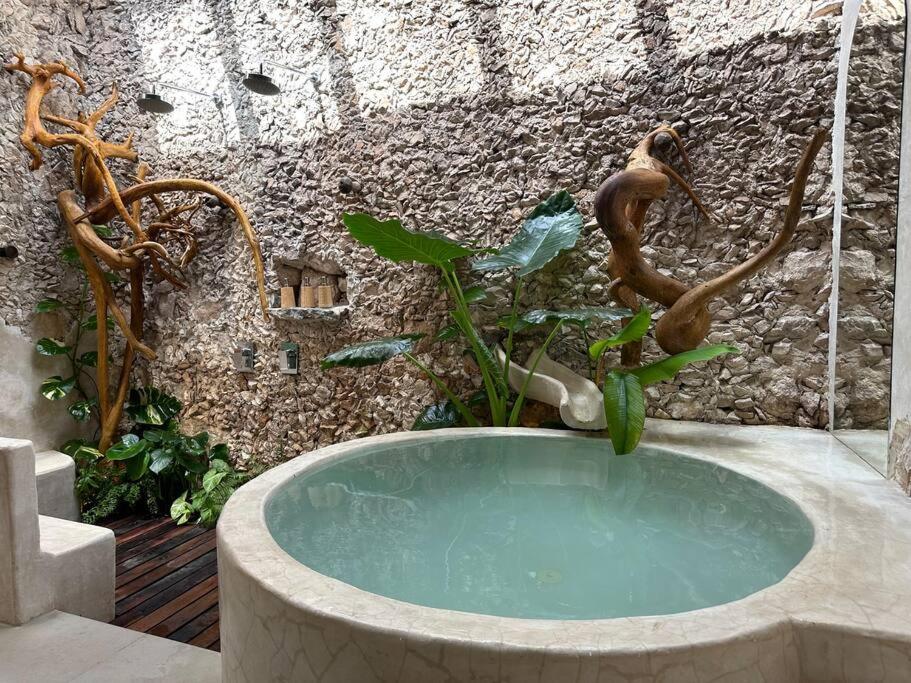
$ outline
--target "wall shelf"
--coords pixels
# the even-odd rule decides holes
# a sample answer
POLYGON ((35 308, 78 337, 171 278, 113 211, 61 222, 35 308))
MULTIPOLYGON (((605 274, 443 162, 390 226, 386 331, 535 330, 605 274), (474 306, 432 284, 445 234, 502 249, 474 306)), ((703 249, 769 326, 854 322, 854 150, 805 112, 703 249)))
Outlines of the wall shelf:
POLYGON ((278 319, 283 320, 305 322, 329 322, 340 321, 348 317, 351 309, 351 305, 341 305, 328 308, 302 308, 298 307, 290 308, 269 308, 268 310, 270 315, 278 319))

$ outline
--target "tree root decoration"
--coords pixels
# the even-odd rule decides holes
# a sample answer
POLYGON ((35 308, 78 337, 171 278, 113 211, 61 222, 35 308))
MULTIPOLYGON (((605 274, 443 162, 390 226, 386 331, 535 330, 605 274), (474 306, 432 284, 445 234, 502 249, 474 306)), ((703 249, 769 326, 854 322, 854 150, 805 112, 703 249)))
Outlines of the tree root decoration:
MULTIPOLYGON (((232 197, 213 184, 201 180, 185 178, 155 180, 140 183, 123 190, 121 197, 123 202, 130 203, 153 195, 157 196, 170 192, 194 192, 206 194, 216 197, 233 212, 244 233, 247 242, 253 254, 256 281, 260 303, 264 318, 268 320, 268 301, 265 289, 264 265, 258 242, 249 220, 240 204, 232 197)), ((107 223, 118 213, 110 197, 80 217, 94 223, 107 223)))
POLYGON ((137 353, 154 360, 156 353, 142 342, 144 315, 144 283, 147 260, 154 274, 180 288, 188 286, 171 271, 181 272, 198 253, 198 244, 191 221, 202 205, 201 198, 169 208, 159 195, 175 191, 212 195, 233 210, 252 252, 259 300, 264 316, 268 320, 263 261, 257 238, 241 205, 232 197, 211 183, 192 179, 147 181, 149 166, 140 164, 134 176, 137 184, 121 192, 107 166, 106 159, 115 158, 136 162, 139 156, 132 147, 132 133, 121 144, 107 142, 96 133, 96 126, 120 98, 116 83, 100 106, 88 116, 78 113, 76 120, 41 111, 44 98, 58 84, 53 81, 57 75, 74 81, 84 96, 86 87, 81 77, 61 62, 28 65, 20 53, 14 62, 4 66, 7 72, 22 72, 32 78, 25 100, 23 130, 19 139, 31 157, 30 169, 37 170, 43 163, 42 148, 72 147, 74 178, 84 200, 80 203, 71 189, 58 193, 58 209, 88 277, 97 311, 98 399, 101 427, 99 449, 106 450, 116 433, 129 387, 131 370, 137 353), (109 382, 108 314, 127 340, 116 390, 112 397, 109 382), (130 318, 120 309, 104 267, 129 273, 130 318), (94 226, 109 223, 119 217, 133 233, 116 247, 109 235, 100 236, 94 226), (148 198, 157 216, 146 230, 142 225, 143 203, 148 198), (63 127, 71 132, 53 133, 45 128, 44 122, 63 127), (168 248, 183 247, 178 258, 168 248))
MULTIPOLYGON (((666 133, 671 136, 687 168, 689 163, 678 134, 667 126, 661 126, 650 133, 639 143, 630 156, 626 169, 611 176, 599 188, 595 196, 594 208, 597 221, 613 246, 608 261, 608 272, 614 279, 610 290, 614 300, 631 309, 639 294, 668 308, 656 325, 656 341, 665 352, 675 354, 695 348, 704 340, 711 326, 711 316, 707 307, 712 299, 754 274, 775 257, 791 241, 798 222, 806 185, 816 157, 828 135, 821 129, 815 133, 796 168, 782 230, 766 247, 743 263, 715 278, 692 288, 679 281, 656 270, 642 257, 640 249, 642 229, 647 211, 652 202, 665 196, 671 180, 680 186, 704 216, 710 215, 687 182, 670 167, 651 156, 654 141, 659 134, 666 133)), ((640 351, 632 348, 623 360, 626 365, 640 351)))

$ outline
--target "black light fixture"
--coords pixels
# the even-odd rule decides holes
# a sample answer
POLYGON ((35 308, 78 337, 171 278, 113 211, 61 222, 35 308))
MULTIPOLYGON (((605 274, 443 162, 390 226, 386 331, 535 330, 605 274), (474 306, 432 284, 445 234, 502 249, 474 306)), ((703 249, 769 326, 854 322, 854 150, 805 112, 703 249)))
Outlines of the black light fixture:
POLYGON ((307 76, 311 81, 316 82, 316 74, 268 60, 265 61, 260 63, 258 72, 249 72, 242 82, 245 87, 252 92, 267 96, 273 96, 278 94, 282 91, 274 82, 271 77, 263 73, 263 64, 267 64, 271 66, 307 76))
POLYGON ((258 72, 249 72, 242 82, 247 89, 257 94, 268 96, 274 96, 281 92, 280 88, 272 81, 271 77, 264 74, 262 65, 261 63, 258 72))
POLYGON ((221 103, 218 96, 170 84, 159 82, 152 82, 152 92, 144 93, 137 101, 138 107, 143 111, 156 114, 166 114, 174 111, 174 106, 154 91, 156 86, 163 88, 180 91, 212 99, 214 100, 217 106, 221 103))

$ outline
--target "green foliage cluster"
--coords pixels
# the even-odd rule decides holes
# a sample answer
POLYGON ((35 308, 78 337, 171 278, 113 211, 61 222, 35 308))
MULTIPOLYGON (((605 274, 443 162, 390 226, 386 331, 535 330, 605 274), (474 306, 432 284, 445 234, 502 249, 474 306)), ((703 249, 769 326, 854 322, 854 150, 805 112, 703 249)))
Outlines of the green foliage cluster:
POLYGON ((247 475, 236 471, 230 465, 228 447, 224 444, 210 444, 210 436, 204 431, 189 437, 181 433, 176 418, 182 407, 177 399, 153 387, 131 390, 124 410, 133 423, 132 429, 103 453, 92 443, 80 440, 69 441, 63 448, 77 463, 77 494, 81 500, 83 521, 91 523, 113 515, 137 512, 155 514, 167 509, 180 525, 194 519, 207 526, 214 525, 224 504, 236 488, 247 479, 247 475))
MULTIPOLYGON (((551 262, 559 253, 576 245, 583 221, 569 192, 559 191, 537 206, 509 244, 500 249, 480 249, 458 243, 438 233, 408 230, 396 219, 381 221, 367 214, 344 214, 343 221, 352 236, 380 256, 395 262, 414 262, 436 267, 452 304, 451 321, 431 339, 435 342, 456 342, 467 346, 466 352, 474 359, 481 375, 483 390, 467 401, 456 395, 451 388, 415 355, 416 346, 427 335, 410 333, 350 345, 324 357, 321 368, 376 366, 400 355, 425 373, 446 399, 422 409, 411 429, 422 430, 456 426, 480 426, 475 408, 486 405, 492 426, 517 426, 529 384, 543 355, 564 326, 578 327, 588 348, 589 373, 594 380, 595 368, 606 351, 640 340, 648 331, 652 316, 646 307, 634 315, 630 310, 614 307, 593 307, 564 310, 534 310, 518 312, 525 279, 551 262), (503 364, 497 362, 494 345, 484 340, 473 319, 471 305, 487 299, 487 292, 481 285, 463 286, 456 268, 458 261, 471 258, 470 270, 480 273, 507 271, 514 275, 515 283, 510 312, 499 319, 498 324, 505 332, 503 364), (516 333, 535 326, 549 329, 544 342, 527 364, 528 373, 516 395, 507 384, 516 333), (619 321, 626 318, 630 320, 618 333, 591 344, 588 335, 590 325, 597 321, 619 321)), ((615 453, 621 454, 633 451, 641 438, 645 417, 645 385, 673 378, 684 365, 738 351, 731 345, 712 345, 663 359, 640 368, 611 370, 605 377, 603 387, 605 416, 615 453)))
MULTIPOLYGON (((181 433, 177 417, 182 407, 177 399, 153 387, 131 390, 123 411, 132 423, 130 431, 103 453, 97 449, 97 441, 79 439, 69 441, 60 448, 75 459, 76 467, 76 490, 84 523, 95 523, 118 514, 138 513, 159 514, 168 509, 176 521, 182 524, 194 519, 205 525, 214 525, 226 500, 249 475, 237 472, 230 465, 228 447, 224 444, 209 445, 209 436, 205 431, 190 437, 181 433)), ((68 407, 69 416, 82 424, 98 418, 97 385, 91 370, 98 365, 97 351, 79 352, 84 333, 97 329, 98 323, 83 266, 74 247, 67 247, 60 252, 61 262, 79 273, 78 296, 69 298, 45 298, 36 305, 36 313, 65 313, 71 331, 66 340, 43 338, 36 341, 36 351, 43 356, 66 357, 70 364, 67 376, 56 375, 43 380, 40 391, 47 400, 57 401, 75 394, 76 399, 68 407)), ((92 226, 101 238, 111 237, 112 233, 106 226, 92 226)), ((121 281, 115 273, 106 273, 115 287, 121 281)), ((114 330, 114 322, 109 316, 104 324, 114 330)))

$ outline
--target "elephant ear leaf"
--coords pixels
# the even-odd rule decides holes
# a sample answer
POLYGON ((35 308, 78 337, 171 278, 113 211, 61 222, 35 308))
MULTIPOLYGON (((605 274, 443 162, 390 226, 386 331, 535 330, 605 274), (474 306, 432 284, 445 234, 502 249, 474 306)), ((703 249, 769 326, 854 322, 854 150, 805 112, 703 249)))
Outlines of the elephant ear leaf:
POLYGON ((564 250, 572 248, 578 240, 582 226, 583 220, 571 195, 563 189, 538 205, 509 244, 500 250, 498 254, 477 261, 471 266, 478 271, 496 271, 517 267, 516 275, 523 277, 542 268, 564 250))
POLYGON ((731 353, 739 353, 739 349, 733 345, 725 344, 713 344, 680 353, 630 371, 630 373, 636 376, 643 387, 661 381, 673 379, 682 368, 691 363, 710 360, 720 355, 731 353))
POLYGON ((381 221, 365 213, 343 214, 343 222, 352 236, 361 243, 371 247, 380 256, 395 262, 416 262, 435 266, 447 270, 452 270, 451 260, 472 255, 478 252, 462 245, 442 235, 429 232, 412 231, 404 228, 398 219, 381 221))
POLYGON ((559 322, 565 325, 574 325, 584 328, 597 321, 617 321, 632 314, 628 309, 609 306, 607 307, 589 307, 557 311, 537 309, 527 311, 513 321, 511 316, 501 317, 498 321, 499 326, 507 329, 511 327, 518 332, 534 326, 555 324, 559 322))
POLYGON ((610 337, 599 341, 592 344, 589 350, 589 354, 592 360, 596 360, 609 349, 631 342, 640 340, 646 333, 651 321, 651 314, 649 309, 644 305, 623 329, 610 337))
POLYGON ((339 367, 362 367, 380 364, 396 356, 411 352, 418 341, 426 335, 417 333, 403 335, 354 344, 328 355, 321 361, 320 366, 323 370, 339 367))
POLYGON ((603 390, 605 416, 612 444, 617 455, 622 455, 632 452, 638 444, 644 428, 645 414, 645 402, 642 386, 636 376, 625 372, 611 371, 605 379, 603 390))

